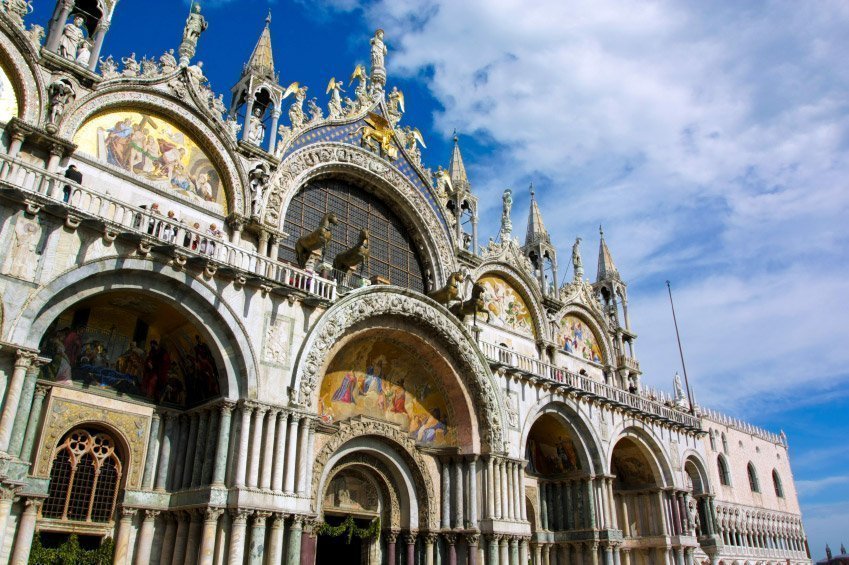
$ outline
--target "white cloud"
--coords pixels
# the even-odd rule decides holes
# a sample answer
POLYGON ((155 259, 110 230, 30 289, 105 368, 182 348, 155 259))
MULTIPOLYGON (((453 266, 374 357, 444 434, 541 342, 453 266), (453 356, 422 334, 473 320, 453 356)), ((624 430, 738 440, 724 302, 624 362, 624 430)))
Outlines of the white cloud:
POLYGON ((812 480, 797 480, 795 484, 800 495, 805 496, 813 495, 819 493, 825 489, 849 483, 849 475, 845 475, 841 476, 833 476, 812 480))
MULTIPOLYGON (((849 70, 842 60, 849 48, 849 10, 841 3, 698 4, 540 0, 536 2, 416 0, 402 3, 385 0, 364 4, 372 24, 386 28, 390 48, 390 76, 427 77, 429 90, 445 108, 434 115, 437 128, 447 135, 454 127, 492 143, 492 151, 467 164, 487 213, 483 227, 495 234, 500 190, 521 187, 534 176, 553 237, 565 250, 576 234, 591 235, 602 221, 622 275, 632 283, 633 321, 640 336, 639 353, 649 381, 667 383, 678 364, 663 279, 675 281, 691 374, 697 377, 701 401, 735 409, 758 397, 780 401, 801 386, 824 386, 847 373, 849 326, 835 310, 849 291, 849 236, 844 219, 849 210, 849 70)), ((584 257, 594 257, 594 248, 587 246, 584 257)), ((521 219, 513 224, 521 235, 521 219)))

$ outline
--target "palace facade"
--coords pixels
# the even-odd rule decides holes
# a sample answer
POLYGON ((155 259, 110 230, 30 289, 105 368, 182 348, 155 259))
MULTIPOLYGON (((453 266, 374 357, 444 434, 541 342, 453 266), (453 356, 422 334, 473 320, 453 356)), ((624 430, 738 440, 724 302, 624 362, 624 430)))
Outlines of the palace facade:
POLYGON ((212 91, 194 54, 208 24, 199 8, 192 7, 181 42, 157 59, 104 56, 101 50, 116 0, 60 0, 49 22, 27 22, 30 7, 25 0, 4 0, 0 17, 0 393, 0 563, 39 562, 74 538, 84 551, 112 547, 114 564, 313 563, 608 565, 810 564, 785 438, 692 405, 679 386, 668 396, 643 388, 626 288, 601 233, 594 283, 585 275, 580 239, 572 247, 570 279, 558 281, 558 255, 533 194, 523 241, 512 233, 512 193, 504 193, 501 232, 485 246, 478 245, 478 204, 456 139, 447 167, 432 171, 422 164, 423 136, 403 122, 404 94, 387 83, 383 31, 370 40, 370 67, 357 66, 350 77, 330 80, 322 103, 298 83, 281 84, 274 67, 268 22, 232 93, 230 104, 212 91))

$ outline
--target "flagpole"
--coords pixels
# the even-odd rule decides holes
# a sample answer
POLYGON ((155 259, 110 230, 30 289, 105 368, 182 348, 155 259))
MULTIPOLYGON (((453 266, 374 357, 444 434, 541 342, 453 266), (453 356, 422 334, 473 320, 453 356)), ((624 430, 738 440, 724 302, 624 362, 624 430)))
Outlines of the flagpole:
POLYGON ((682 365, 690 408, 691 413, 695 415, 695 407, 690 387, 686 368, 681 340, 674 305, 671 288, 671 284, 668 279, 666 283, 668 290, 670 302, 676 334, 677 341, 682 365))

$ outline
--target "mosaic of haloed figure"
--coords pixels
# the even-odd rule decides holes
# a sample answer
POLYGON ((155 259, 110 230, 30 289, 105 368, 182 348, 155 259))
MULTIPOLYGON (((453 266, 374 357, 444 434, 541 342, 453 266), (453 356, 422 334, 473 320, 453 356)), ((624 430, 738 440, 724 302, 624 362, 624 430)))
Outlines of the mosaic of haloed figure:
POLYGON ((193 405, 219 395, 219 370, 211 350, 199 329, 172 307, 151 297, 136 294, 106 293, 88 299, 65 311, 51 324, 42 340, 41 349, 52 361, 42 368, 42 377, 63 384, 75 384, 141 397, 155 402, 180 406, 193 405))
POLYGON ((485 312, 479 314, 480 320, 524 335, 534 336, 533 323, 529 308, 519 293, 508 283, 499 277, 491 276, 484 276, 477 281, 485 288, 485 312))
POLYGON ((559 324, 556 341, 561 348, 568 353, 596 363, 601 363, 601 351, 598 345, 599 341, 584 321, 578 317, 567 315, 562 318, 559 324))
POLYGON ((526 456, 529 472, 543 476, 565 474, 581 470, 581 465, 571 436, 561 422, 551 415, 544 415, 535 422, 529 434, 526 446, 526 456))
POLYGON ((326 423, 348 419, 353 416, 362 415, 397 424, 417 443, 437 446, 456 445, 456 432, 445 395, 431 373, 419 356, 401 344, 378 338, 367 338, 345 347, 332 361, 322 382, 319 403, 320 418, 326 423))
POLYGON ((159 187, 173 192, 189 200, 209 202, 216 205, 221 211, 226 212, 226 200, 219 174, 208 157, 191 136, 169 121, 156 115, 126 110, 102 114, 86 122, 74 136, 74 143, 78 144, 79 150, 109 164, 139 176, 159 187))

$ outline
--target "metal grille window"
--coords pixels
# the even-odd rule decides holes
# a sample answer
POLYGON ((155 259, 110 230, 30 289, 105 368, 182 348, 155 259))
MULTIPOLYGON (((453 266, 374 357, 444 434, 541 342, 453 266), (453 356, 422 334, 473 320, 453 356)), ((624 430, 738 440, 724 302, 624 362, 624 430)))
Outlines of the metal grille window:
POLYGON ((109 434, 81 429, 75 429, 67 435, 55 450, 51 470, 51 475, 47 498, 42 509, 42 517, 66 520, 97 522, 109 522, 114 512, 118 489, 122 473, 122 464, 115 451, 115 442, 109 434))
POLYGON ((287 212, 284 227, 289 236, 280 248, 280 259, 295 264, 295 242, 301 237, 315 230, 326 213, 333 212, 339 221, 338 225, 332 227, 333 237, 325 252, 325 261, 331 263, 337 254, 358 244, 361 229, 367 228, 370 233, 369 245, 370 257, 364 273, 366 277, 377 275, 387 279, 392 284, 423 292, 424 288, 421 265, 408 230, 391 210, 376 197, 349 183, 338 179, 326 179, 316 181, 301 190, 293 197, 287 212))

